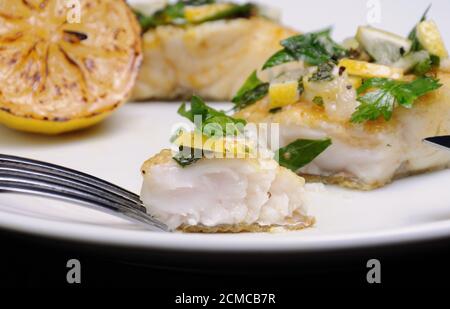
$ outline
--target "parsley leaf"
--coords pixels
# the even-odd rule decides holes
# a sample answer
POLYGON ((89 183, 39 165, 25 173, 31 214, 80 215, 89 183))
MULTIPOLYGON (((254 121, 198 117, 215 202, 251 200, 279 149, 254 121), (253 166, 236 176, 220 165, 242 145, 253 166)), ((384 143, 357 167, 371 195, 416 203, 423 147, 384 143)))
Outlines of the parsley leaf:
POLYGON ((252 104, 266 96, 269 90, 270 84, 262 82, 257 76, 257 72, 255 70, 249 77, 244 84, 240 89, 232 100, 235 105, 234 110, 240 110, 252 104))
POLYGON ((332 40, 331 36, 331 29, 327 29, 318 32, 314 32, 301 35, 297 35, 283 40, 280 44, 285 48, 275 54, 264 64, 263 69, 270 68, 284 63, 302 60, 311 65, 318 65, 331 60, 335 61, 346 56, 347 54, 347 50, 332 40))
POLYGON ((242 132, 245 125, 246 125, 246 121, 241 119, 236 119, 227 115, 222 111, 218 111, 206 105, 204 101, 199 96, 193 96, 191 100, 190 110, 186 110, 186 105, 184 102, 178 110, 178 114, 188 119, 196 125, 200 125, 199 123, 195 123, 195 116, 201 116, 201 127, 196 127, 204 134, 208 136, 215 136, 219 135, 223 136, 228 135, 236 135, 242 132))
POLYGON ((407 108, 411 108, 416 100, 420 97, 431 91, 438 89, 442 86, 437 79, 426 77, 420 77, 411 82, 407 82, 392 80, 384 78, 373 78, 366 80, 358 90, 358 101, 361 102, 357 109, 352 115, 351 122, 356 123, 361 123, 370 120, 375 120, 382 116, 386 120, 390 120, 396 103, 407 108))
POLYGON ((281 166, 288 168, 295 172, 302 167, 306 165, 315 159, 319 155, 329 147, 332 143, 331 139, 317 140, 313 140, 299 139, 288 145, 280 149, 276 153, 275 158, 281 166))

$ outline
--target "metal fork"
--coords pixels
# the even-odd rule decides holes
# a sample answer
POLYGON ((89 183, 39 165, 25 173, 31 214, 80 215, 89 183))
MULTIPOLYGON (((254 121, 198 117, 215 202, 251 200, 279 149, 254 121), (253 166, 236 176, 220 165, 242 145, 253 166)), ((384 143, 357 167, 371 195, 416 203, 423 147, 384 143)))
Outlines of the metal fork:
POLYGON ((129 220, 139 224, 152 231, 169 231, 168 227, 148 214, 139 196, 113 184, 93 176, 74 170, 49 163, 13 156, 0 154, 0 193, 5 192, 21 193, 67 200, 76 202, 81 205, 101 210, 129 220))

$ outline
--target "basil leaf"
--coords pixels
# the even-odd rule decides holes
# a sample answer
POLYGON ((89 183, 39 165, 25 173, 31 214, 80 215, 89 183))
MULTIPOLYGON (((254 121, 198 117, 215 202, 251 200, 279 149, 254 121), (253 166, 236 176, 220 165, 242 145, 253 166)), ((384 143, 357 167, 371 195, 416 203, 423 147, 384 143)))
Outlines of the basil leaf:
POLYGON ((262 69, 263 70, 280 65, 285 63, 297 61, 297 58, 291 54, 288 50, 284 49, 279 51, 269 58, 263 66, 262 69))
POLYGON ((407 82, 392 80, 384 78, 375 78, 367 79, 358 90, 358 101, 361 102, 357 109, 352 115, 351 122, 360 123, 370 120, 375 120, 382 116, 386 120, 390 120, 396 103, 406 108, 411 108, 416 100, 420 97, 441 87, 439 80, 429 77, 420 77, 411 82, 407 82), (364 94, 368 90, 372 90, 370 91, 364 94))
POLYGON ((294 55, 300 58, 304 57, 306 62, 313 65, 317 65, 328 60, 337 60, 346 56, 347 56, 347 50, 332 40, 331 35, 332 28, 327 28, 327 29, 303 35, 295 36, 282 41, 281 44, 283 46, 294 55))
POLYGON ((276 152, 275 158, 279 163, 280 165, 289 169, 296 172, 301 168, 311 162, 319 155, 329 147, 332 143, 331 139, 317 140, 313 140, 299 139, 292 143, 287 146, 280 149, 276 152))
POLYGON ((195 116, 201 116, 201 127, 196 128, 201 130, 203 134, 210 136, 223 135, 221 136, 230 135, 236 135, 243 132, 244 126, 246 125, 246 121, 241 119, 236 119, 227 115, 223 111, 218 111, 206 105, 206 104, 199 96, 193 96, 191 100, 190 110, 185 109, 187 104, 183 103, 178 110, 178 114, 188 119, 195 124, 198 125, 195 121, 195 116))
POLYGON ((311 65, 318 65, 331 60, 336 61, 348 55, 348 52, 345 48, 333 41, 330 35, 331 33, 331 29, 326 29, 321 31, 298 35, 285 39, 280 44, 285 48, 275 54, 264 64, 263 69, 270 68, 284 63, 301 60, 311 65))
POLYGON ((235 96, 231 101, 235 104, 234 109, 236 110, 240 110, 252 104, 266 96, 268 93, 270 84, 262 82, 257 76, 257 72, 255 70, 248 78, 244 84, 239 90, 235 96))

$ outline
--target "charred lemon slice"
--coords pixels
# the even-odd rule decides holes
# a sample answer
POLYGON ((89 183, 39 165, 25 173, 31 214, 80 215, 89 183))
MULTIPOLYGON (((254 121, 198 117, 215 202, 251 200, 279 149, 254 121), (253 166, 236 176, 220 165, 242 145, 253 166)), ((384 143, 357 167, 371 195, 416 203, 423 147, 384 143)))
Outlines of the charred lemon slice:
POLYGON ((141 59, 140 29, 134 15, 123 0, 110 0, 80 1, 79 7, 71 2, 55 0, 1 0, 0 5, 0 123, 19 130, 41 133, 54 134, 75 130, 90 126, 102 120, 126 100, 134 84, 141 59), (67 3, 72 3, 72 7, 66 7, 67 3))

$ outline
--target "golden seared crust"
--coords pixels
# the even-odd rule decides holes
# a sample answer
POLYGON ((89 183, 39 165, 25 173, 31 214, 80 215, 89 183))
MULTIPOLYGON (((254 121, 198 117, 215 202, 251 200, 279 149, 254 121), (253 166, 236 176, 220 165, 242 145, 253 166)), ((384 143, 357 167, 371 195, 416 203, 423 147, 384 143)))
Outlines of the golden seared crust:
POLYGON ((365 183, 353 177, 340 176, 326 176, 314 175, 299 173, 299 175, 305 178, 307 182, 318 182, 333 185, 338 185, 346 188, 360 190, 365 191, 369 191, 377 189, 382 187, 390 183, 395 180, 411 176, 432 172, 442 170, 450 167, 450 164, 445 164, 434 167, 418 170, 412 171, 408 171, 403 173, 399 173, 392 179, 386 182, 381 182, 365 183))
POLYGON ((178 228, 179 231, 187 233, 236 233, 253 232, 251 233, 260 232, 270 232, 277 231, 281 229, 288 231, 292 231, 299 230, 313 226, 315 223, 315 217, 310 217, 302 216, 297 223, 293 223, 289 225, 284 226, 276 225, 264 226, 257 224, 220 225, 213 227, 209 227, 200 225, 194 226, 189 226, 185 225, 178 228))
POLYGON ((370 147, 377 145, 380 141, 375 131, 387 133, 394 132, 397 125, 396 121, 390 122, 378 122, 369 127, 356 126, 347 121, 338 121, 330 119, 322 108, 310 102, 300 102, 292 105, 286 106, 281 110, 275 113, 269 113, 270 107, 267 98, 266 98, 236 113, 233 117, 244 119, 248 122, 261 123, 278 123, 284 127, 300 127, 317 130, 346 142, 348 145, 370 147), (370 132, 374 134, 366 134, 370 132))
POLYGON ((291 30, 265 18, 254 17, 249 19, 240 18, 229 20, 221 20, 183 27, 169 25, 157 27, 146 32, 143 37, 144 61, 131 99, 137 100, 154 99, 171 99, 187 97, 194 93, 206 99, 219 100, 230 100, 245 80, 255 68, 259 67, 274 53, 282 47, 278 43, 283 39, 297 33, 291 30))
MULTIPOLYGON (((334 120, 329 117, 323 108, 316 105, 310 102, 302 101, 292 105, 285 106, 281 110, 274 113, 270 112, 271 108, 267 98, 266 98, 240 111, 234 115, 237 118, 243 118, 250 122, 262 122, 279 123, 290 126, 303 126, 311 128, 319 128, 323 126, 332 127, 337 133, 341 132, 342 135, 348 135, 353 130, 361 131, 359 125, 355 126, 347 120, 334 120)), ((382 119, 367 122, 363 127, 364 131, 372 133, 385 132, 394 132, 398 124, 395 115, 389 122, 382 119)))
POLYGON ((435 73, 443 86, 439 89, 428 94, 417 100, 412 109, 397 107, 390 121, 380 120, 367 122, 363 125, 356 125, 348 121, 334 121, 327 116, 325 110, 308 102, 302 102, 284 107, 281 111, 270 113, 270 106, 267 98, 260 101, 238 112, 235 116, 251 122, 279 123, 282 129, 289 133, 289 137, 295 136, 295 131, 299 132, 299 137, 310 129, 314 132, 328 136, 334 141, 351 147, 357 150, 366 150, 369 155, 373 149, 375 155, 379 154, 381 148, 394 146, 398 160, 392 163, 400 166, 392 165, 392 177, 379 177, 384 180, 366 181, 350 174, 347 169, 341 168, 329 176, 317 175, 302 175, 309 181, 313 181, 334 184, 349 188, 363 190, 372 190, 383 186, 398 178, 446 168, 448 160, 444 155, 440 155, 430 147, 421 143, 425 137, 450 134, 450 74, 442 70, 435 73))
MULTIPOLYGON (((350 134, 352 130, 360 131, 360 125, 353 125, 349 120, 341 121, 330 119, 327 115, 324 109, 310 102, 304 102, 300 101, 295 104, 286 106, 276 113, 269 113, 271 108, 267 98, 265 98, 236 113, 235 117, 245 119, 250 122, 263 122, 280 123, 284 125, 297 125, 312 128, 318 128, 325 123, 329 126, 331 126, 344 134, 350 134)), ((443 85, 443 87, 420 98, 415 103, 413 109, 397 108, 391 120, 386 121, 382 118, 374 121, 368 121, 363 126, 364 131, 368 133, 386 133, 393 132, 398 129, 399 121, 404 115, 418 110, 429 109, 430 104, 438 104, 440 108, 445 109, 450 108, 450 74, 443 71, 438 71, 435 75, 443 85)), ((433 113, 438 114, 443 110, 435 108, 433 113)))
POLYGON ((110 112, 123 103, 129 95, 134 84, 142 57, 140 32, 140 28, 134 15, 124 0, 111 0, 81 1, 81 22, 70 22, 68 18, 77 17, 65 7, 64 1, 55 0, 33 1, 1 0, 0 8, 0 110, 9 114, 23 118, 59 122, 95 117, 100 114, 110 112))
POLYGON ((341 176, 325 176, 305 174, 300 173, 299 175, 305 178, 307 182, 318 182, 333 185, 338 185, 346 188, 367 191, 373 190, 382 187, 388 183, 381 183, 375 182, 370 184, 362 182, 357 179, 351 177, 341 176))
POLYGON ((144 174, 153 166, 158 165, 165 164, 171 161, 173 157, 172 153, 169 149, 165 149, 161 151, 161 152, 144 162, 141 168, 141 172, 144 174))

